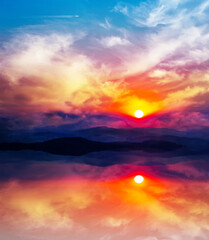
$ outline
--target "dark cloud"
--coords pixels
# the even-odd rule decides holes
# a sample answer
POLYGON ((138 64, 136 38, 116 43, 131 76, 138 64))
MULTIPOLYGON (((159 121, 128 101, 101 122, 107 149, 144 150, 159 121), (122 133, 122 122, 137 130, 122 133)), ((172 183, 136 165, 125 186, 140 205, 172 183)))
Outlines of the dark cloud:
POLYGON ((12 127, 11 126, 9 119, 5 117, 0 117, 0 130, 8 130, 12 127))
POLYGON ((57 116, 60 117, 65 120, 68 119, 73 120, 77 120, 81 118, 81 116, 79 115, 68 113, 60 111, 56 111, 54 112, 50 112, 45 114, 46 116, 47 117, 52 118, 57 116))
POLYGON ((9 79, 6 75, 0 74, 0 90, 1 94, 2 94, 11 89, 11 86, 9 82, 9 79))
POLYGON ((201 93, 192 98, 191 97, 192 102, 196 103, 194 104, 193 104, 186 109, 186 111, 194 111, 198 112, 197 111, 202 113, 206 115, 206 116, 209 120, 209 94, 208 92, 206 93, 202 93, 201 95, 201 93))
POLYGON ((32 99, 28 96, 24 94, 17 94, 14 96, 14 100, 19 102, 20 104, 21 102, 23 103, 26 102, 24 103, 29 103, 31 100, 32 99))

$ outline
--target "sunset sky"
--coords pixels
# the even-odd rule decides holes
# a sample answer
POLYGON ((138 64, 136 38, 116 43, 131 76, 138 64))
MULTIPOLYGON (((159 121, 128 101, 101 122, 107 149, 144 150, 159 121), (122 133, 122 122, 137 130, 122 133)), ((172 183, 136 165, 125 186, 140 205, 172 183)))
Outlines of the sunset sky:
POLYGON ((209 240, 209 231, 209 59, 209 0, 4 0, 0 0, 0 240, 209 240))
POLYGON ((208 71, 209 61, 209 25, 208 21, 209 1, 205 0, 196 1, 188 0, 182 1, 178 0, 118 1, 79 0, 75 1, 63 0, 39 0, 35 1, 17 0, 1 0, 0 15, 0 127, 12 129, 30 128, 67 124, 79 127, 88 127, 103 126, 120 128, 125 127, 145 127, 172 128, 180 130, 209 127, 209 75, 208 71), (136 119, 133 114, 137 110, 141 110, 145 113, 143 119, 136 119))

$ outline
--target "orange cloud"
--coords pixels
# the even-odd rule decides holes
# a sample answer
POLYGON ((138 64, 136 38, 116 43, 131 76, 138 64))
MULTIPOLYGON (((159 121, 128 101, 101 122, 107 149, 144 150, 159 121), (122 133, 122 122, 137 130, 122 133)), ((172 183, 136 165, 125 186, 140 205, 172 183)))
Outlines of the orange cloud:
POLYGON ((106 108, 109 110, 116 113, 123 114, 130 116, 134 116, 134 112, 139 109, 143 111, 144 112, 144 116, 148 116, 154 114, 163 110, 163 103, 161 98, 159 94, 155 91, 144 89, 132 89, 130 90, 126 90, 123 95, 119 96, 118 98, 113 100, 113 103, 109 104, 111 105, 106 108))

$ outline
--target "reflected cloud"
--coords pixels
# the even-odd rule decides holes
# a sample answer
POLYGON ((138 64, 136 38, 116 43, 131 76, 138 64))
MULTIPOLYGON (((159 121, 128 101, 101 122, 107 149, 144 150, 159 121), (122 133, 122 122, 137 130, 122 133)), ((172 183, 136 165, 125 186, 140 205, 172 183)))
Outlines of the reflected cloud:
MULTIPOLYGON (((83 166, 88 173, 87 175, 73 177, 72 175, 67 178, 62 178, 50 180, 26 181, 19 181, 15 180, 1 183, 0 195, 5 197, 0 198, 1 208, 0 206, 1 217, 0 221, 1 233, 5 234, 6 230, 10 229, 9 234, 4 236, 6 240, 10 236, 13 240, 22 239, 42 239, 44 235, 54 240, 60 239, 65 240, 73 237, 75 239, 86 239, 87 236, 94 240, 99 239, 161 239, 167 237, 167 239, 181 239, 185 238, 206 240, 206 233, 208 233, 208 195, 209 186, 207 182, 201 182, 194 180, 177 182, 175 179, 167 179, 160 177, 154 177, 144 172, 145 181, 140 185, 136 184, 133 179, 133 169, 131 175, 123 174, 123 176, 112 179, 98 177, 98 167, 95 167, 95 176, 92 172, 92 167, 83 166), (96 177, 87 177, 88 174, 96 177)), ((81 165, 78 169, 82 169, 81 165)))

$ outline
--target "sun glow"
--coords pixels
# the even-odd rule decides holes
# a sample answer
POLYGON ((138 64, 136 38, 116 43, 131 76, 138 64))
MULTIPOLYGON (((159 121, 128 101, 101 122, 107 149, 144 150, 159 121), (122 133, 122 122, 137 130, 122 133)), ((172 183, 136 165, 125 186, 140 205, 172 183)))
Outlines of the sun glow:
POLYGON ((138 175, 134 177, 134 181, 137 183, 142 183, 144 181, 144 177, 140 175, 138 175))
POLYGON ((136 110, 134 114, 136 118, 141 118, 145 115, 144 114, 142 110, 136 110))

